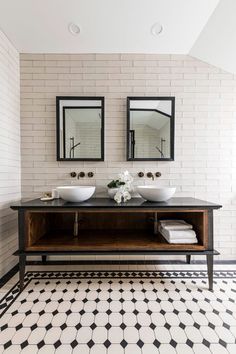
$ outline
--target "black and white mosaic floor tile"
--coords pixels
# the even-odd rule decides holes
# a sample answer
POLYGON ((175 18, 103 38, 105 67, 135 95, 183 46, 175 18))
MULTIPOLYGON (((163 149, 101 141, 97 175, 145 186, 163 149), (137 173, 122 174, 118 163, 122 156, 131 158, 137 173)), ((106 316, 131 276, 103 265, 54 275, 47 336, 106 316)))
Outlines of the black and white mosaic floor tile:
POLYGON ((197 354, 212 353, 236 353, 236 271, 215 271, 214 292, 208 291, 207 273, 203 271, 151 271, 114 271, 110 272, 100 271, 46 272, 27 272, 25 279, 25 287, 23 292, 19 293, 18 283, 7 293, 0 303, 1 317, 0 322, 0 353, 36 353, 121 354, 193 353, 197 354))

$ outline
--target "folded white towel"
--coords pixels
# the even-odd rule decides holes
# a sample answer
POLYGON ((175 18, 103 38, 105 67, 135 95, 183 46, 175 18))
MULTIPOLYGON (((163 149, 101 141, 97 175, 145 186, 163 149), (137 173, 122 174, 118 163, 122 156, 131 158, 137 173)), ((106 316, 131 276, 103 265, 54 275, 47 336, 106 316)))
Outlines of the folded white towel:
POLYGON ((196 234, 194 230, 166 230, 165 228, 161 227, 160 227, 159 231, 170 239, 191 239, 189 240, 194 239, 196 238, 196 234))
POLYGON ((189 224, 183 220, 160 220, 160 222, 161 226, 167 230, 187 230, 192 229, 192 225, 190 224, 189 224))
POLYGON ((163 235, 163 236, 166 240, 167 241, 169 242, 167 243, 176 244, 194 244, 198 243, 198 242, 197 238, 193 239, 189 240, 191 239, 183 239, 185 238, 179 239, 169 239, 167 236, 163 235))
POLYGON ((198 243, 198 242, 195 231, 191 230, 184 230, 180 231, 170 230, 165 230, 164 228, 160 227, 159 230, 162 235, 169 243, 184 244, 184 243, 191 244, 198 243))

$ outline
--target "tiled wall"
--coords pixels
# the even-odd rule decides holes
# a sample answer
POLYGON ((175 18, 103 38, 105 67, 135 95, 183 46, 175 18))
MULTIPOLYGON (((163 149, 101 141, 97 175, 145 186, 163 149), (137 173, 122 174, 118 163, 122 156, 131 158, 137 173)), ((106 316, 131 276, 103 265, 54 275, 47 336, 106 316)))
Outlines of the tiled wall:
MULTIPOLYGON (((105 193, 105 186, 109 180, 122 170, 127 169, 135 175, 140 171, 160 171, 163 176, 154 183, 170 186, 177 186, 177 196, 191 196, 223 204, 224 208, 215 214, 215 245, 221 252, 221 258, 236 258, 236 180, 235 176, 236 168, 236 77, 188 56, 175 55, 97 54, 63 55, 43 54, 21 54, 21 111, 22 145, 22 189, 24 197, 36 197, 55 186, 71 183, 68 172, 91 171, 96 173, 93 180, 87 178, 73 183, 92 184, 96 183, 99 193, 105 193), (55 95, 94 95, 105 96, 106 154, 106 162, 57 162, 55 140, 55 95), (166 96, 171 95, 176 97, 176 136, 175 153, 176 157, 174 162, 125 162, 126 96, 141 96, 166 96)), ((135 183, 152 183, 142 179, 135 183)))
POLYGON ((17 262, 17 258, 11 255, 17 248, 17 214, 10 210, 9 205, 14 201, 20 199, 20 93, 19 70, 19 54, 0 30, 0 277, 13 267, 17 262))

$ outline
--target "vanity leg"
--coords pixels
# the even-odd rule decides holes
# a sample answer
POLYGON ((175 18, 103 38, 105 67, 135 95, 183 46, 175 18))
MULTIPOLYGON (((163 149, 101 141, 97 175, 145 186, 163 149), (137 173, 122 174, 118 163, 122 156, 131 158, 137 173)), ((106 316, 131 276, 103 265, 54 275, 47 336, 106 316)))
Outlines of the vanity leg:
POLYGON ((20 292, 22 292, 24 287, 24 283, 25 269, 26 259, 26 255, 20 255, 19 258, 19 274, 20 288, 20 292))
POLYGON ((207 255, 207 266, 208 274, 209 290, 212 291, 213 291, 213 255, 207 255))
POLYGON ((191 255, 186 255, 186 260, 187 264, 191 264, 191 255))
POLYGON ((45 264, 46 264, 47 258, 47 256, 46 255, 42 255, 42 263, 45 264))

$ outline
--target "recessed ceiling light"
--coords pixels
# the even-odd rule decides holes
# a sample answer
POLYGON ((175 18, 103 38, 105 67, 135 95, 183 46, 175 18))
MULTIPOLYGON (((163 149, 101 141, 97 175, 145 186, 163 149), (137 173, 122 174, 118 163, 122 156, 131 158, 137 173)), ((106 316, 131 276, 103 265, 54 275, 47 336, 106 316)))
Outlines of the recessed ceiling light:
POLYGON ((161 24, 157 22, 157 23, 154 24, 151 28, 151 34, 154 36, 158 36, 163 30, 163 28, 161 24))
POLYGON ((78 35, 80 33, 80 29, 78 25, 74 23, 70 23, 68 26, 68 29, 70 33, 74 35, 78 35))

